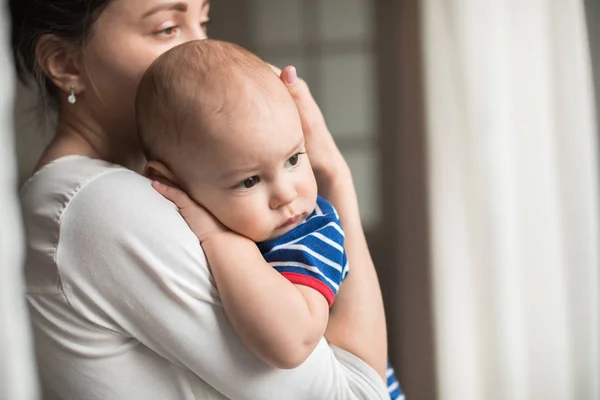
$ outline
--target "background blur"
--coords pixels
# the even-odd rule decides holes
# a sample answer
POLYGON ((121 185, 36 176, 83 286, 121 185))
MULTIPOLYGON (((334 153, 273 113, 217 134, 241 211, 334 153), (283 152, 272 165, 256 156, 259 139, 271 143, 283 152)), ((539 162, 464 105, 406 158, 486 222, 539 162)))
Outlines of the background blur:
MULTIPOLYGON (((390 355, 409 399, 600 399, 598 204, 598 157, 600 101, 593 100, 600 92, 600 0, 499 2, 414 0, 241 0, 212 2, 210 36, 242 44, 276 66, 295 65, 308 84, 354 174, 365 228, 381 281, 388 318, 390 355)), ((16 91, 16 146, 20 182, 26 179, 52 131, 50 124, 32 118, 33 95, 21 86, 16 91)))

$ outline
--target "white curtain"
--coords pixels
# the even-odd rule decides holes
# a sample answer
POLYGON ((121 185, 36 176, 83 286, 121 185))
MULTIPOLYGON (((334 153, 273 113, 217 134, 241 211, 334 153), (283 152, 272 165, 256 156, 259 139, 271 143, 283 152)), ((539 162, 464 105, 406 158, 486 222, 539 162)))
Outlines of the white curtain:
POLYGON ((439 399, 476 400, 505 399, 518 400, 600 400, 600 275, 597 135, 590 58, 582 0, 422 0, 422 9, 425 64, 433 276, 439 399))
POLYGON ((0 386, 0 400, 25 400, 36 399, 38 395, 34 370, 32 344, 27 318, 24 295, 24 285, 22 273, 23 251, 23 233, 17 195, 17 173, 13 135, 13 105, 14 83, 12 57, 9 51, 9 28, 6 8, 1 8, 0 13, 0 216, 0 386))

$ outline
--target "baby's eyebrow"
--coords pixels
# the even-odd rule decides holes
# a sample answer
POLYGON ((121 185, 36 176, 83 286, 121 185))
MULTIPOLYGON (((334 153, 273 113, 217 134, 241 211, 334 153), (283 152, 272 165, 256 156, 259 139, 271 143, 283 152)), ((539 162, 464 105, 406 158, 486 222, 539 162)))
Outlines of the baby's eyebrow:
MULTIPOLYGON (((234 180, 234 178, 246 178, 254 174, 260 169, 260 164, 255 164, 251 165, 224 170, 220 175, 220 179, 227 181, 234 180)), ((305 145, 305 140, 303 135, 292 148, 288 151, 290 152, 283 157, 291 157, 297 152, 299 148, 305 145)))
POLYGON ((241 167, 223 171, 221 175, 221 179, 226 180, 233 180, 234 178, 241 177, 245 177, 258 169, 258 166, 250 166, 246 167, 241 167))
MULTIPOLYGON (((292 147, 291 153, 295 152, 299 148, 304 146, 305 144, 305 140, 303 135, 298 142, 292 147)), ((290 156, 292 155, 294 154, 290 154, 290 156)))

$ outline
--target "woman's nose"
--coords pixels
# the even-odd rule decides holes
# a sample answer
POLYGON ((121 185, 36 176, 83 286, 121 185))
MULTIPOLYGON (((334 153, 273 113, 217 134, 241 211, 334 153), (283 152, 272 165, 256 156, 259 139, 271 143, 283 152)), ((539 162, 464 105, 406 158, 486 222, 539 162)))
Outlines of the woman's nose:
POLYGON ((192 31, 190 37, 187 39, 192 40, 202 40, 207 38, 207 35, 205 30, 200 26, 197 27, 197 28, 192 31))
POLYGON ((296 198, 298 194, 294 185, 292 184, 277 184, 273 189, 271 193, 269 205, 271 209, 277 209, 283 206, 285 206, 293 202, 296 198))

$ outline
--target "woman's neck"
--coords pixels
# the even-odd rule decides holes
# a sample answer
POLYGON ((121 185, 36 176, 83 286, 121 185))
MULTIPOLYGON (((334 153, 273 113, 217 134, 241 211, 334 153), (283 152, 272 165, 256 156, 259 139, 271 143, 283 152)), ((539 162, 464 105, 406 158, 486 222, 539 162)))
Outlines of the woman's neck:
POLYGON ((67 120, 59 119, 55 137, 45 151, 37 165, 36 170, 55 159, 68 155, 81 155, 121 165, 137 172, 142 173, 146 161, 138 140, 129 133, 112 131, 110 135, 98 127, 67 120))

